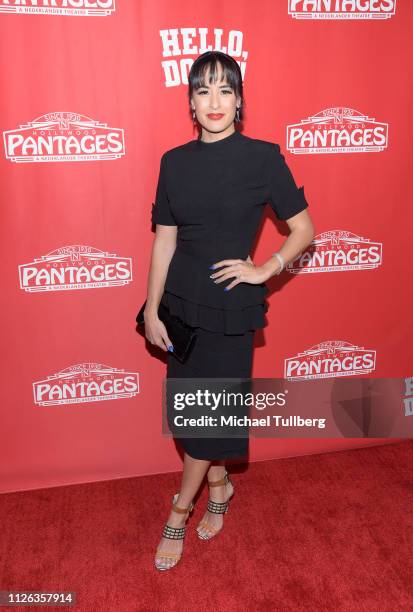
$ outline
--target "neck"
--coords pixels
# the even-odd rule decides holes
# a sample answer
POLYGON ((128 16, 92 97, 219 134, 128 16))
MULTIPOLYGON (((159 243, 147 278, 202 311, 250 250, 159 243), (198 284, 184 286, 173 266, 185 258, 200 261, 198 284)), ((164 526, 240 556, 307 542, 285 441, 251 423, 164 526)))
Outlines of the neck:
POLYGON ((236 131, 233 124, 223 131, 218 133, 210 132, 202 128, 202 132, 200 140, 203 142, 215 142, 220 140, 230 135, 236 131))

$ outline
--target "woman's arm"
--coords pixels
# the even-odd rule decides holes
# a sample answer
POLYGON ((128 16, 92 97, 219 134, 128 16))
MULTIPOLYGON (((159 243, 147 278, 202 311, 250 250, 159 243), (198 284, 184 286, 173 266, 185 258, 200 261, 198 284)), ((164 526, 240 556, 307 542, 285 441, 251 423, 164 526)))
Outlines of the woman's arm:
POLYGON ((150 266, 148 276, 147 293, 146 304, 144 312, 145 328, 145 335, 150 342, 166 350, 172 344, 168 336, 164 325, 158 316, 158 309, 162 296, 170 262, 175 251, 177 242, 177 226, 171 226, 156 224, 156 234, 153 242, 150 266))
MULTIPOLYGON (((298 255, 303 252, 313 239, 315 235, 314 227, 310 216, 307 210, 303 210, 286 221, 291 231, 281 248, 277 251, 284 258, 285 266, 298 255)), ((268 275, 267 280, 276 274, 280 268, 278 257, 272 256, 264 263, 260 267, 267 271, 268 275)))
MULTIPOLYGON (((272 256, 265 263, 259 266, 255 266, 251 261, 249 256, 246 261, 239 259, 228 259, 215 262, 213 269, 222 268, 214 273, 209 276, 217 284, 228 279, 234 279, 223 289, 227 291, 231 289, 241 282, 245 282, 253 284, 259 284, 265 282, 279 270, 280 266, 278 258, 272 256)), ((282 246, 278 251, 284 259, 286 265, 305 249, 310 244, 314 237, 314 227, 310 216, 306 209, 285 220, 291 231, 289 235, 282 246)))

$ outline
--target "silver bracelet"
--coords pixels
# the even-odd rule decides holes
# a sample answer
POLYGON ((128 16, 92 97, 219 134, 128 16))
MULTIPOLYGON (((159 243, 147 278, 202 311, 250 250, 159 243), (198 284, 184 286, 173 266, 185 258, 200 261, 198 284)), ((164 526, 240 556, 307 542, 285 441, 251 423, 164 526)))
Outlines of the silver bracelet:
POLYGON ((276 273, 278 276, 284 268, 285 267, 285 263, 283 258, 281 254, 278 252, 276 252, 272 254, 272 256, 276 256, 280 264, 280 268, 276 273))

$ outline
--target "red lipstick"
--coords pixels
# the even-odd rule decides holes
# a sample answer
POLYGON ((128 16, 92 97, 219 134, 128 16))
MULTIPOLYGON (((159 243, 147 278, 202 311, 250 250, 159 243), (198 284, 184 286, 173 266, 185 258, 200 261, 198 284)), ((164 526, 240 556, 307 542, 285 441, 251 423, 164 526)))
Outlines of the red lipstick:
POLYGON ((225 115, 223 114, 212 114, 212 113, 207 115, 209 119, 216 120, 222 119, 221 118, 225 115))

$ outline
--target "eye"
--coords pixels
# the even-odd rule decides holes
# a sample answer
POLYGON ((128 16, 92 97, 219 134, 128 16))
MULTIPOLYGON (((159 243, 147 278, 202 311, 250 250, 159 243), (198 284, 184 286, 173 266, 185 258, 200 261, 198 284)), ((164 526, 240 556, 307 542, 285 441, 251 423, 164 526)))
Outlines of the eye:
MULTIPOLYGON (((233 90, 231 89, 223 89, 222 88, 221 93, 228 94, 232 94, 233 92, 233 90)), ((209 92, 206 90, 198 90, 197 93, 199 95, 207 94, 209 92)))

